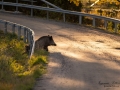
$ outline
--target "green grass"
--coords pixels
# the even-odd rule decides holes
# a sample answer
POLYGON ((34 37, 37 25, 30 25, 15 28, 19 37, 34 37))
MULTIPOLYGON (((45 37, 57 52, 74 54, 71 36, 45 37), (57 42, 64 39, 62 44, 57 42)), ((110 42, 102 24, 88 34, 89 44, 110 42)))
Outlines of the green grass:
POLYGON ((45 73, 46 73, 46 68, 47 62, 48 64, 47 57, 48 53, 44 51, 36 51, 33 56, 29 59, 28 55, 24 53, 25 51, 25 44, 22 39, 19 42, 17 35, 9 33, 5 34, 1 31, 0 32, 0 90, 32 90, 34 86, 36 79, 38 78, 45 73))

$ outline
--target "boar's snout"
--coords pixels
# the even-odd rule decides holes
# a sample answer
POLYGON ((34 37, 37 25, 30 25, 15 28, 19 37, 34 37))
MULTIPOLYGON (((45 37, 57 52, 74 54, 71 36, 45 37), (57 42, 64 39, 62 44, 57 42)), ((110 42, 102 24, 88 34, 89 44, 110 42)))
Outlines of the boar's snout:
POLYGON ((55 42, 54 44, 51 45, 56 46, 57 46, 55 42))
POLYGON ((55 43, 54 46, 57 46, 55 43))

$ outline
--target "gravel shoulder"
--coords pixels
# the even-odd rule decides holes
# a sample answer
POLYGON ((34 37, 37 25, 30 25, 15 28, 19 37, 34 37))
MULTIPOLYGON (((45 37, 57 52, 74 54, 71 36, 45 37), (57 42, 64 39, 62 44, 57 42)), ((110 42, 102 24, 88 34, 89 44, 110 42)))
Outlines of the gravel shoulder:
MULTIPOLYGON (((57 46, 55 47, 49 47, 49 53, 50 51, 49 58, 48 56, 49 62, 47 72, 43 77, 38 79, 34 88, 34 90, 120 90, 120 36, 114 35, 107 33, 104 32, 104 31, 91 28, 84 27, 82 26, 69 24, 67 23, 59 22, 48 20, 28 17, 20 15, 5 14, 1 13, 0 13, 0 19, 4 19, 10 21, 24 25, 34 30, 35 34, 35 39, 37 39, 42 36, 47 35, 52 35, 55 42, 56 42, 57 46)), ((2 28, 2 24, 0 28, 1 30, 2 28)))

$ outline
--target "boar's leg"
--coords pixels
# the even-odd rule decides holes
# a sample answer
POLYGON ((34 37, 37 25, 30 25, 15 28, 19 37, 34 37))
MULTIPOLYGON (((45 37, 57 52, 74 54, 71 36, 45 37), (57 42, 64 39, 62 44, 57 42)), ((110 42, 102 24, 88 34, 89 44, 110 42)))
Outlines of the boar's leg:
POLYGON ((44 46, 44 48, 47 52, 48 51, 48 47, 46 46, 44 46))
POLYGON ((25 51, 28 55, 29 54, 30 46, 31 45, 26 45, 25 47, 25 51))

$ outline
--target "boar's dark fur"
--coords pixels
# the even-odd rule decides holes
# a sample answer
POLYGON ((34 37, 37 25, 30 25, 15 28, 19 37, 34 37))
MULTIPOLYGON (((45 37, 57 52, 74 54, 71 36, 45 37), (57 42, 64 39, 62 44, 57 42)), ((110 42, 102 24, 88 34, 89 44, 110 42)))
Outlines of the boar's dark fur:
POLYGON ((29 54, 30 46, 31 45, 26 45, 25 48, 25 53, 29 54))
POLYGON ((38 49, 36 50, 40 49, 43 49, 47 51, 48 51, 48 46, 56 46, 56 44, 53 39, 51 35, 50 37, 48 34, 48 36, 44 36, 40 37, 37 41, 36 39, 35 46, 35 50, 38 49))
MULTIPOLYGON (((53 39, 52 36, 48 36, 50 35, 46 36, 43 36, 39 38, 39 39, 35 41, 35 50, 41 50, 42 49, 48 51, 48 46, 56 46, 56 44, 53 39)), ((26 45, 25 47, 26 53, 29 53, 30 47, 30 45, 26 45)))

